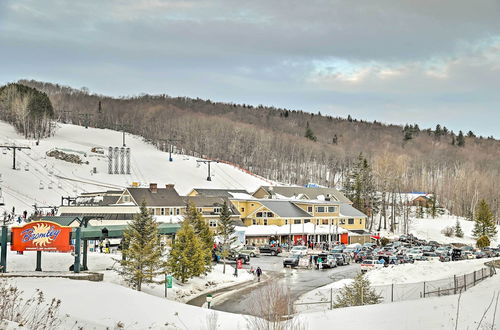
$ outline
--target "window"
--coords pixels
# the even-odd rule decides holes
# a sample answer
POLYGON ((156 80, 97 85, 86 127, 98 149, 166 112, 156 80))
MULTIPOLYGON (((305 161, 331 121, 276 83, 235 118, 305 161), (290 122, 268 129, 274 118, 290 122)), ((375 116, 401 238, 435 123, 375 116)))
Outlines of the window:
POLYGON ((252 223, 253 225, 257 225, 257 220, 256 219, 252 219, 252 223))
POLYGON ((180 213, 180 208, 176 208, 176 215, 179 215, 180 213))
POLYGON ((168 208, 168 211, 169 215, 174 215, 174 210, 172 208, 168 208))
POLYGON ((271 212, 267 212, 267 217, 274 217, 274 214, 271 212))
POLYGON ((263 213, 261 212, 257 212, 256 215, 256 217, 262 217, 263 215, 263 213))
POLYGON ((126 203, 130 202, 130 196, 126 195, 124 195, 123 198, 123 202, 126 203))
POLYGON ((350 225, 354 224, 354 219, 353 218, 349 218, 348 220, 348 224, 350 225))
POLYGON ((340 224, 345 224, 345 219, 340 219, 340 224))
POLYGON ((165 215, 165 208, 161 208, 160 211, 160 215, 163 215, 161 216, 165 215))
POLYGON ((196 208, 199 213, 202 213, 203 211, 203 209, 199 207, 197 208, 196 208))
POLYGON ((217 227, 217 220, 215 219, 210 219, 209 222, 209 227, 217 227))
POLYGON ((241 209, 241 212, 244 212, 245 210, 245 208, 243 206, 241 209))
POLYGON ((263 219, 263 223, 264 225, 268 225, 268 220, 267 219, 263 219))
POLYGON ((325 211, 325 207, 321 206, 317 206, 319 207, 316 207, 316 212, 320 213, 324 213, 325 211))
POLYGON ((253 207, 254 205, 252 202, 251 206, 253 207))
POLYGON ((329 224, 329 220, 327 219, 322 219, 322 224, 324 225, 328 225, 329 224))
POLYGON ((217 214, 220 214, 221 212, 221 208, 219 207, 214 207, 213 212, 217 214))
POLYGON ((309 223, 310 221, 310 219, 304 219, 304 223, 309 223))
POLYGON ((288 225, 289 223, 288 219, 285 219, 285 225, 288 225))
POLYGON ((363 224, 363 220, 361 219, 359 219, 359 224, 363 224))
POLYGON ((308 206, 308 212, 311 213, 313 212, 313 207, 312 206, 308 206))
POLYGON ((329 214, 330 213, 334 213, 335 211, 335 207, 333 206, 329 206, 328 209, 329 214))
POLYGON ((301 220, 299 219, 295 219, 294 222, 294 224, 301 224, 301 220))

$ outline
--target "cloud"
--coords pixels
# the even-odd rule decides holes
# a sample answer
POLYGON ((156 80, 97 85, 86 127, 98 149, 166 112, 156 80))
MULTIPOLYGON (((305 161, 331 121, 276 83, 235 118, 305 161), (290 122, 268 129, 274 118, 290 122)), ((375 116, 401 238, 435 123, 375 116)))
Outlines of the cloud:
MULTIPOLYGON (((355 1, 328 0, 259 0, 247 2, 195 0, 121 0, 117 1, 3 0, 0 4, 0 64, 0 81, 10 81, 26 77, 88 87, 95 91, 114 95, 135 94, 142 92, 182 95, 256 104, 269 104, 313 111, 350 113, 355 116, 389 121, 407 117, 409 121, 437 117, 436 109, 449 115, 451 109, 461 109, 455 127, 464 127, 472 122, 489 134, 500 135, 497 129, 474 121, 471 114, 481 111, 490 114, 498 109, 499 98, 495 90, 499 83, 500 21, 498 17, 500 3, 495 0, 486 0, 479 3, 466 0, 419 1, 359 0, 355 1)), ((498 111, 491 122, 498 123, 498 111)))

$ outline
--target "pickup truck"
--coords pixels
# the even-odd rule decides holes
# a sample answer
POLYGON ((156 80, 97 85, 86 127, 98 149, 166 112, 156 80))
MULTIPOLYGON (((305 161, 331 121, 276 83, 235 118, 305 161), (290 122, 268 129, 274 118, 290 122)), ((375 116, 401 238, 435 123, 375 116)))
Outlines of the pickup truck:
POLYGON ((260 246, 259 249, 260 253, 268 253, 272 255, 272 256, 276 256, 282 252, 282 250, 281 248, 277 246, 263 245, 264 246, 260 246))
POLYGON ((366 272, 369 270, 371 270, 379 268, 383 268, 383 264, 379 263, 378 260, 364 260, 361 264, 361 272, 366 272))

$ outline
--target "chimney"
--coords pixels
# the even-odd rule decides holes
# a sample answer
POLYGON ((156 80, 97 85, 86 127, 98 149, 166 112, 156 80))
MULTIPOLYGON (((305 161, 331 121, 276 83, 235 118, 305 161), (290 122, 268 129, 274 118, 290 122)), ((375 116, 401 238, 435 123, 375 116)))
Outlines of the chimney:
POLYGON ((155 183, 150 183, 150 187, 149 188, 152 194, 153 193, 157 193, 157 184, 155 183))
POLYGON ((173 189, 174 188, 174 184, 167 184, 165 185, 166 189, 173 189))
POLYGON ((326 194, 325 201, 330 201, 331 199, 331 195, 330 194, 326 194))

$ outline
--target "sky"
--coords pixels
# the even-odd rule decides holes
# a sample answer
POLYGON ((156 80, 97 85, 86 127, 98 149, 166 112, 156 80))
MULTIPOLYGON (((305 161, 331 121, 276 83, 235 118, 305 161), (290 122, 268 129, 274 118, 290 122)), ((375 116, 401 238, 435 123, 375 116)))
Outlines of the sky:
POLYGON ((23 79, 33 79, 88 89, 95 93, 116 96, 138 95, 144 93, 196 97, 220 101, 282 107, 338 116, 400 124, 415 123, 424 128, 441 124, 452 130, 472 131, 478 135, 500 137, 500 1, 496 0, 392 0, 358 0, 354 1, 318 0, 263 0, 245 1, 223 0, 198 1, 128 0, 91 0, 79 1, 47 0, 0 0, 0 84, 23 79))

